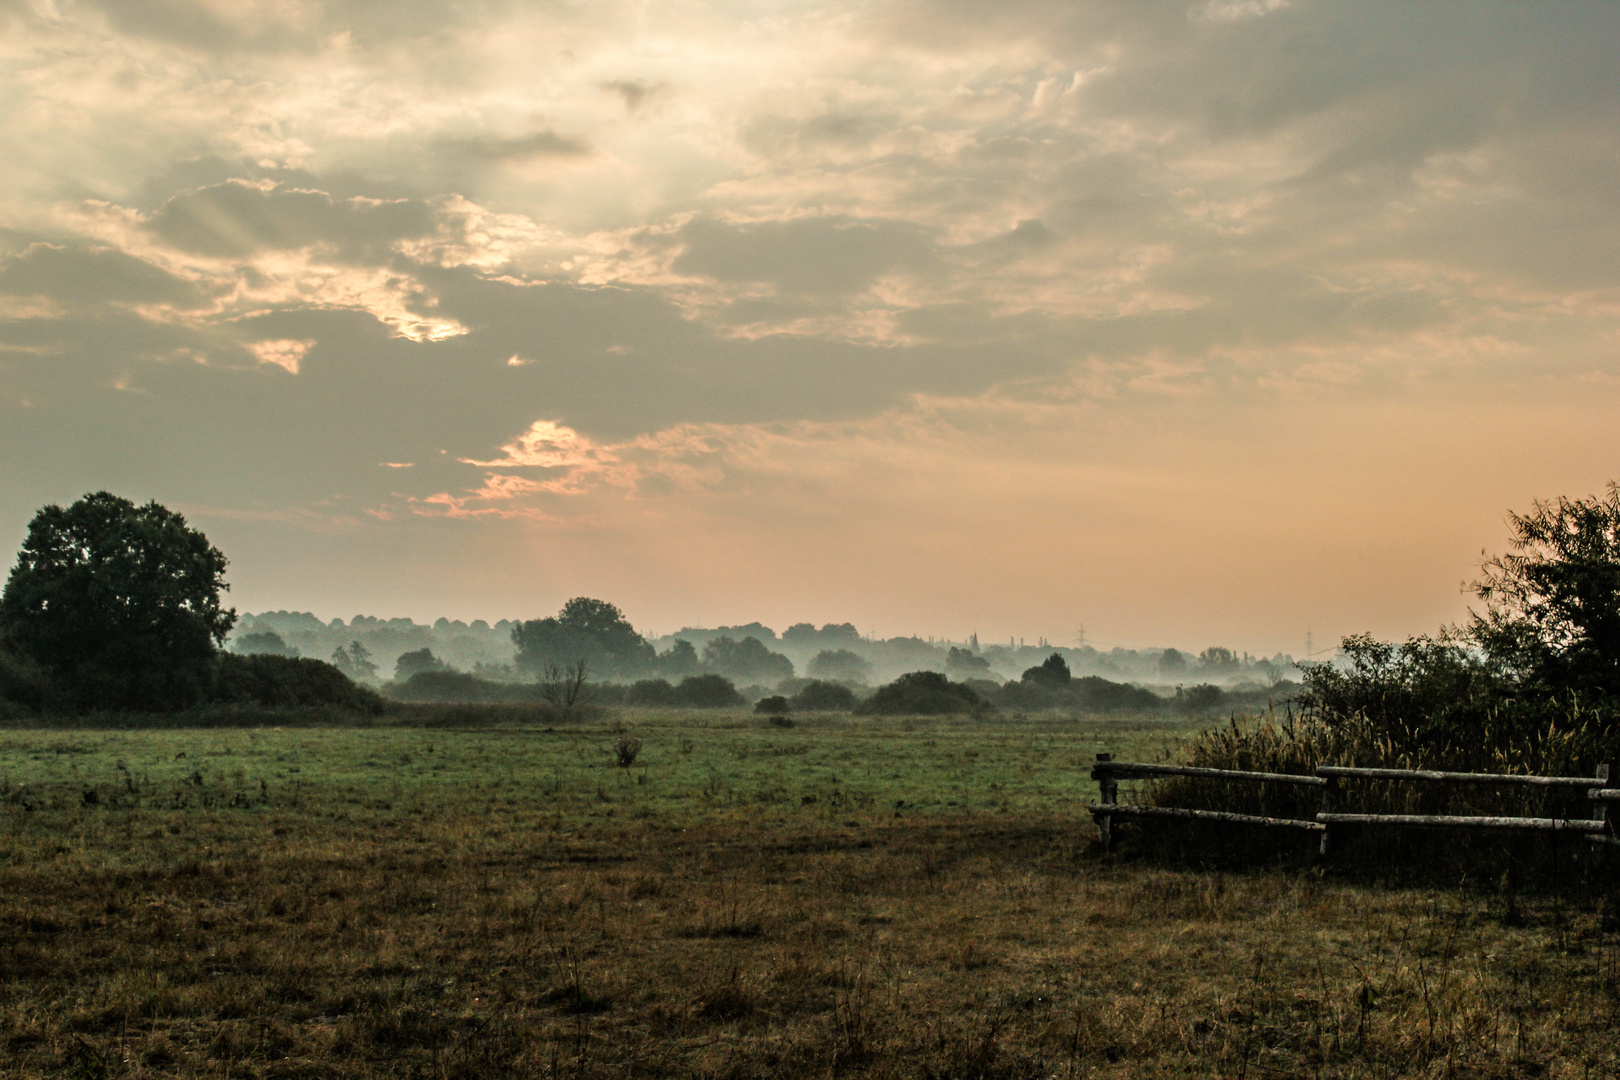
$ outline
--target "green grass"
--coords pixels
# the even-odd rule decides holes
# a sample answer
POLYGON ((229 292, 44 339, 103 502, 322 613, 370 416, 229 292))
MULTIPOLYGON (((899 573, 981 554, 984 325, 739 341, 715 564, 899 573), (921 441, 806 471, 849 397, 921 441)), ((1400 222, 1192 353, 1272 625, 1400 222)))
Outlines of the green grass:
POLYGON ((779 819, 849 815, 1017 813, 1074 810, 1096 797, 1089 766, 1100 751, 1124 758, 1157 760, 1190 732, 1182 725, 1147 719, 1084 721, 1048 718, 996 720, 807 718, 788 729, 736 714, 648 712, 595 723, 449 729, 325 728, 116 731, 14 731, 0 734, 0 792, 61 808, 81 804, 90 790, 97 805, 233 805, 245 810, 298 805, 359 815, 426 811, 478 802, 584 818, 625 816, 710 818, 743 812, 779 819), (629 769, 618 766, 613 746, 623 732, 641 739, 642 748, 629 769))
POLYGON ((1152 761, 1190 733, 1154 720, 800 718, 791 729, 739 714, 619 714, 568 724, 522 724, 523 710, 419 710, 412 726, 6 731, 0 734, 0 1076, 295 1078, 651 1077, 906 1080, 1034 1080, 1047 1077, 1409 1076, 1613 1076, 1620 1019, 1620 916, 1606 899, 1475 885, 1417 890, 1355 884, 1316 867, 1259 863, 1236 874, 1100 854, 1083 804, 1095 797, 1088 770, 1097 753, 1152 761), (643 742, 632 768, 616 766, 614 744, 627 735, 643 742))

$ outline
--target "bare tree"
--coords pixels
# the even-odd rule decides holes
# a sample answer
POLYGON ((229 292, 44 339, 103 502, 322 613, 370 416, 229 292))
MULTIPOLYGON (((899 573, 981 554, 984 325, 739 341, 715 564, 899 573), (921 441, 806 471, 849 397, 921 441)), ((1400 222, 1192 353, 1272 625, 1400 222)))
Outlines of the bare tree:
POLYGON ((554 664, 547 666, 540 682, 541 697, 548 703, 559 708, 570 708, 578 704, 584 704, 588 696, 588 668, 585 660, 581 659, 565 667, 554 664))

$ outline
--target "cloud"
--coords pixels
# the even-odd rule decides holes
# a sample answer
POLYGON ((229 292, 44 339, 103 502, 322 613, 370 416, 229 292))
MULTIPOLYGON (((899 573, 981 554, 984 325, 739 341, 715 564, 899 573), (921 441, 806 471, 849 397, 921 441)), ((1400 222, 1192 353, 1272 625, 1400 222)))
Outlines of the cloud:
MULTIPOLYGON (((1229 427, 1348 415, 1323 458, 1354 457, 1356 431, 1422 461, 1419 431, 1381 427, 1396 402, 1419 399, 1484 421, 1518 400, 1550 400, 1573 371, 1597 401, 1620 369, 1620 208, 1613 119, 1620 107, 1620 9, 1604 5, 1274 3, 1270 0, 885 0, 879 4, 786 3, 753 20, 720 5, 541 5, 469 0, 447 21, 441 3, 367 0, 79 0, 42 15, 0 2, 0 142, 0 293, 0 431, 6 521, 22 521, 33 500, 122 481, 249 513, 421 531, 456 564, 472 527, 598 528, 656 556, 657 514, 689 523, 693 546, 723 547, 729 523, 851 542, 920 476, 945 504, 984 514, 1031 475, 1060 488, 1097 479, 1095 460, 1145 460, 1173 442, 1182 466, 1220 488, 1211 462, 1229 427), (455 523, 410 510, 456 510, 455 523)), ((1242 466, 1290 496, 1311 478, 1255 455, 1242 466)), ((1009 534, 1040 536, 1049 518, 1035 496, 1006 511, 1009 534)), ((1167 479, 1173 460, 1143 483, 1197 501, 1167 479)), ((1591 452, 1558 474, 1583 483, 1591 452)), ((935 542, 894 522, 906 544, 935 542)))
POLYGON ((443 153, 453 156, 463 156, 487 162, 519 162, 540 159, 566 159, 586 157, 594 153, 595 149, 588 140, 575 136, 562 135, 550 130, 543 130, 520 136, 504 137, 487 135, 471 137, 447 138, 439 142, 443 153))
POLYGON ((259 362, 279 366, 291 374, 298 375, 302 359, 317 342, 312 340, 277 339, 250 343, 247 348, 259 362))
POLYGON ((600 84, 601 89, 620 98, 624 104, 626 113, 633 116, 669 94, 669 88, 663 83, 648 83, 632 80, 608 80, 600 84))
POLYGON ((263 250, 292 249, 324 244, 353 259, 378 256, 397 241, 421 237, 433 231, 436 222, 430 207, 413 200, 337 199, 322 191, 260 186, 236 179, 172 197, 152 217, 148 226, 160 240, 184 251, 221 257, 243 257, 263 250))
POLYGON ((0 294, 45 297, 72 308, 118 305, 164 304, 180 309, 197 309, 209 305, 209 298, 197 285, 118 249, 95 246, 62 246, 39 242, 0 264, 0 294))
POLYGON ((884 273, 899 270, 920 273, 932 268, 935 261, 928 230, 904 222, 851 219, 842 215, 735 224, 700 217, 682 227, 676 235, 684 248, 671 264, 677 272, 707 276, 721 282, 769 284, 783 291, 816 294, 860 293, 884 273))

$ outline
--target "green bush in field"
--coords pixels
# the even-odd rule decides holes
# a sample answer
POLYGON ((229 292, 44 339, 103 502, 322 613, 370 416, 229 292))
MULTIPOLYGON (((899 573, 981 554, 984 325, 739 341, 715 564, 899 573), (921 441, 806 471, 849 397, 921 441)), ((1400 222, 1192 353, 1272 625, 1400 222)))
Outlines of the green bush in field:
POLYGON ((747 703, 730 680, 720 675, 706 674, 687 677, 674 689, 674 705, 701 708, 716 708, 739 707, 747 703))
POLYGON ((626 688, 623 694, 623 704, 642 707, 689 708, 726 708, 743 706, 747 702, 728 678, 714 674, 688 676, 675 686, 665 679, 642 679, 626 688))
POLYGON ((964 684, 951 682, 945 675, 930 671, 919 671, 906 674, 879 689, 854 709, 856 713, 864 715, 947 715, 982 712, 989 706, 978 693, 964 684))
POLYGON ((788 698, 782 695, 773 695, 762 698, 755 703, 754 710, 755 714, 777 714, 789 712, 791 707, 788 698))
POLYGON ((332 706, 376 714, 383 711, 384 700, 373 691, 359 686, 330 664, 310 658, 296 658, 264 654, 245 656, 222 652, 216 658, 211 698, 222 704, 255 705, 271 708, 301 708, 332 706))
POLYGON ((791 708, 803 711, 852 711, 856 704, 855 695, 849 687, 833 682, 821 680, 813 680, 799 689, 790 699, 791 708))
POLYGON ((537 702, 541 700, 540 687, 530 683, 506 683, 483 679, 471 674, 445 669, 417 671, 409 677, 386 688, 390 697, 406 702, 495 703, 537 702))

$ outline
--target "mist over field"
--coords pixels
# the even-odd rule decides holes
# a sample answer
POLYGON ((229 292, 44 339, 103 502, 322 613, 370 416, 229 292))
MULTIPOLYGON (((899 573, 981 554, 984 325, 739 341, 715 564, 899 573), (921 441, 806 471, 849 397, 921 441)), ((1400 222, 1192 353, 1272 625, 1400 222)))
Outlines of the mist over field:
MULTIPOLYGON (((847 677, 860 682, 886 681, 907 671, 926 670, 1010 679, 1056 652, 1078 673, 1104 675, 1152 684, 1173 685, 1190 681, 1227 682, 1275 680, 1296 669, 1293 656, 1256 657, 1215 646, 1198 651, 1154 649, 1135 650, 1049 645, 1045 641, 981 643, 974 637, 958 641, 912 637, 876 639, 860 634, 852 624, 796 624, 780 634, 758 622, 735 626, 688 628, 648 639, 658 652, 667 653, 677 640, 689 642, 699 651, 717 638, 754 639, 792 664, 792 675, 847 677), (840 652, 850 653, 859 663, 839 671, 840 652)), ((253 636, 273 633, 288 650, 320 659, 358 639, 384 675, 393 670, 401 654, 425 648, 454 668, 512 677, 515 648, 511 634, 514 620, 464 622, 441 618, 427 625, 404 618, 383 619, 360 615, 323 621, 310 612, 274 611, 240 614, 230 645, 237 650, 274 648, 273 643, 253 636)))

